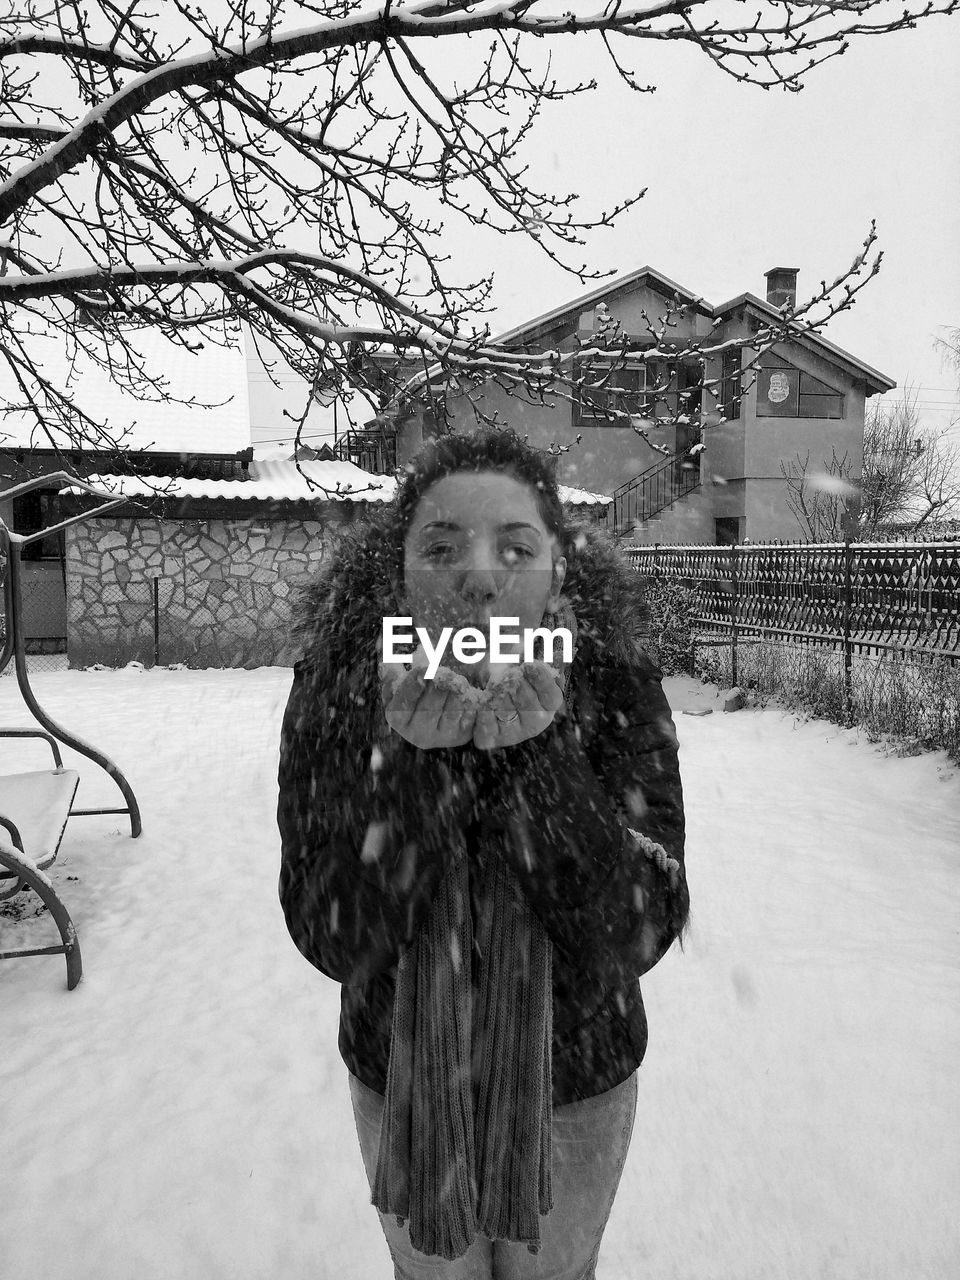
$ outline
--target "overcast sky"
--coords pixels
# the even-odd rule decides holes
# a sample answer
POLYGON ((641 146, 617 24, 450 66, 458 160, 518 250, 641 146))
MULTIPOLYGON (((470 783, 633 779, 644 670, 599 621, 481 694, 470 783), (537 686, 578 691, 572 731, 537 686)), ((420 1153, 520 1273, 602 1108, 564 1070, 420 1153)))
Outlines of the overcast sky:
MULTIPOLYGON (((640 79, 658 85, 655 95, 638 95, 617 84, 584 41, 554 41, 557 67, 603 76, 599 90, 565 105, 548 105, 541 120, 535 164, 560 191, 577 190, 591 211, 643 186, 648 195, 610 231, 596 232, 581 254, 595 268, 626 272, 647 264, 716 304, 747 290, 763 296, 765 270, 777 265, 798 267, 800 297, 848 267, 875 217, 884 264, 853 310, 830 324, 825 336, 900 384, 915 386, 926 422, 945 427, 958 416, 957 374, 942 365, 933 345, 937 333, 960 324, 960 73, 960 16, 923 21, 918 29, 854 43, 846 55, 814 70, 801 94, 766 91, 736 84, 693 49, 638 46, 632 60, 640 79)), ((496 272, 494 331, 503 330, 584 292, 584 286, 548 261, 528 239, 465 231, 450 221, 447 246, 465 278, 490 267, 496 272)), ((254 387, 255 440, 278 435, 276 414, 259 405, 254 387)))

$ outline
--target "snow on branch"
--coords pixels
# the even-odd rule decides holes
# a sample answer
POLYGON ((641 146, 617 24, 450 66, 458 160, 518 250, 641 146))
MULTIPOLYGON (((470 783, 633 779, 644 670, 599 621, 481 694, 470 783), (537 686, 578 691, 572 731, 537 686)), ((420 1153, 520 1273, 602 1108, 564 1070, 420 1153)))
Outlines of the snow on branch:
MULTIPOLYGON (((137 396, 164 399, 173 394, 159 371, 139 360, 131 334, 149 325, 191 351, 206 341, 231 341, 241 323, 303 376, 312 396, 332 398, 363 386, 387 403, 418 362, 467 376, 497 377, 535 396, 577 381, 586 358, 528 356, 498 347, 483 324, 492 293, 490 275, 462 278, 444 256, 443 226, 451 220, 523 237, 583 283, 607 275, 584 261, 588 237, 642 199, 643 188, 626 189, 612 207, 581 213, 578 192, 543 189, 532 180, 529 160, 550 103, 597 92, 596 81, 559 82, 548 56, 553 42, 598 40, 608 74, 645 93, 629 64, 636 41, 688 44, 740 82, 795 91, 817 64, 843 54, 851 41, 894 31, 955 10, 960 0, 932 0, 900 8, 884 0, 760 0, 679 0, 561 4, 554 0, 406 0, 357 5, 350 0, 167 0, 0 0, 0 412, 28 408, 41 428, 60 427, 89 442, 106 429, 69 379, 54 379, 41 358, 45 341, 84 354, 137 396), (358 350, 399 353, 408 362, 391 387, 358 350)), ((792 333, 815 329, 851 303, 880 260, 862 260, 782 321, 792 333)), ((672 358, 652 331, 643 359, 672 358)))

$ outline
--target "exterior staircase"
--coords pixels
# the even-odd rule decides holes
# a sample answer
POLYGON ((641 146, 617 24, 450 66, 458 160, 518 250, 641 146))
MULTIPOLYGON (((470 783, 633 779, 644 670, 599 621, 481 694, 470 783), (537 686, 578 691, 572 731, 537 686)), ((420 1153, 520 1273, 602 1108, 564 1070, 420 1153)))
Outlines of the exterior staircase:
POLYGON ((612 531, 618 539, 627 536, 653 521, 660 521, 664 512, 693 495, 699 496, 701 481, 699 456, 690 456, 690 449, 684 449, 643 471, 614 492, 612 507, 612 531))

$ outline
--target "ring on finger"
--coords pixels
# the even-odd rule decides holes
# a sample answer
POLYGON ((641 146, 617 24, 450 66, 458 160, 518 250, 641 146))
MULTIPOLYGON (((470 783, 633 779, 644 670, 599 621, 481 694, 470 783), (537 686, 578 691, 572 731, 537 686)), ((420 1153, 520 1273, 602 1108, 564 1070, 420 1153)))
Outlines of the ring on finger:
POLYGON ((496 718, 500 724, 508 724, 519 719, 519 712, 515 711, 513 714, 507 717, 501 717, 497 714, 496 718))

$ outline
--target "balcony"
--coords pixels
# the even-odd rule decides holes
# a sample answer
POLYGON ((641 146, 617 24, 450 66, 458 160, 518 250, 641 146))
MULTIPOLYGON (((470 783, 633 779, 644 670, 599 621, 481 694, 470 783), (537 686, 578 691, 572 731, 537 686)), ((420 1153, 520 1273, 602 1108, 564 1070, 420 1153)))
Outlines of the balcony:
POLYGON ((349 430, 339 437, 332 449, 338 459, 350 462, 371 474, 384 475, 393 474, 397 466, 397 435, 395 427, 374 423, 358 429, 349 430))

